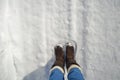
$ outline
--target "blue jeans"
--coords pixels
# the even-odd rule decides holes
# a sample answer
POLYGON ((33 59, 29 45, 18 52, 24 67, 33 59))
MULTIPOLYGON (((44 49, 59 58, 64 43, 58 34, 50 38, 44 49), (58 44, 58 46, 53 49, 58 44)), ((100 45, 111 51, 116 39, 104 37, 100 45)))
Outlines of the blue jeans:
MULTIPOLYGON (((76 68, 72 68, 69 72, 67 78, 68 76, 68 80, 84 80, 83 76, 80 69, 76 68)), ((60 70, 56 68, 57 69, 52 70, 50 74, 49 80, 64 80, 64 73, 60 71, 62 70, 60 70)))

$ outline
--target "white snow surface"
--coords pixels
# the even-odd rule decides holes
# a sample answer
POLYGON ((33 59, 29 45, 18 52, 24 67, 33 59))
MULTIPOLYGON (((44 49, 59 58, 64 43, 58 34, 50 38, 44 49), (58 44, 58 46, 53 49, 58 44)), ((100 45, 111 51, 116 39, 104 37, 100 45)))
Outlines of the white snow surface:
POLYGON ((48 80, 49 74, 49 70, 55 59, 54 54, 54 46, 59 42, 63 41, 72 40, 76 41, 78 46, 77 50, 76 59, 81 66, 85 80, 120 80, 120 0, 0 0, 0 80, 48 80))

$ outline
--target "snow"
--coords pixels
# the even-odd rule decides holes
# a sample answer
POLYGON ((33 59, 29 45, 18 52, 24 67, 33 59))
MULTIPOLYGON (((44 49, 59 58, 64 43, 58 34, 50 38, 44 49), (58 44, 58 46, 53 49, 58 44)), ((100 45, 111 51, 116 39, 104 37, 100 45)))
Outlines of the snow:
POLYGON ((48 80, 49 74, 49 70, 51 66, 54 62, 54 45, 59 42, 63 41, 74 40, 76 41, 78 46, 77 51, 76 58, 77 62, 81 65, 85 79, 86 80, 120 80, 120 0, 0 0, 0 80, 48 80))

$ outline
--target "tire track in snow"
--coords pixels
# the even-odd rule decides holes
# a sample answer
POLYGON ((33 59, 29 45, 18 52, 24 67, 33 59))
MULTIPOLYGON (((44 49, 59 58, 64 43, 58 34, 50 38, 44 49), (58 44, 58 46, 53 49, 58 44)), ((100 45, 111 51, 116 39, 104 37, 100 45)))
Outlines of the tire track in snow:
POLYGON ((71 0, 67 0, 67 15, 68 27, 68 32, 67 36, 68 34, 68 39, 71 39, 71 35, 72 31, 71 33, 72 27, 72 23, 71 25, 72 21, 72 10, 71 9, 72 5, 71 0))
MULTIPOLYGON (((14 77, 15 75, 14 79, 17 80, 17 69, 15 61, 14 54, 12 53, 11 46, 11 42, 13 41, 11 32, 10 31, 9 27, 10 27, 12 23, 11 24, 10 16, 12 16, 13 15, 11 11, 11 8, 9 7, 11 7, 9 3, 10 3, 9 0, 6 0, 6 2, 5 9, 6 7, 5 16, 5 23, 6 25, 5 26, 7 31, 7 35, 6 33, 7 37, 6 35, 8 41, 7 42, 8 47, 8 51, 11 56, 10 56, 12 59, 11 58, 12 62, 11 62, 14 68, 14 70, 12 70, 16 73, 15 74, 14 77)), ((8 76, 10 76, 9 74, 8 76)), ((10 58, 9 57, 9 59, 10 59, 10 58)))
MULTIPOLYGON (((45 65, 47 61, 47 52, 46 54, 47 50, 47 33, 46 20, 46 11, 47 13, 46 8, 46 4, 44 0, 42 3, 42 12, 43 10, 42 15, 42 25, 40 29, 42 30, 39 30, 43 32, 41 33, 42 35, 43 40, 42 38, 42 44, 41 45, 43 46, 39 47, 42 49, 42 53, 39 53, 40 56, 42 56, 41 54, 45 55, 43 56, 43 59, 44 59, 42 64, 41 65, 41 66, 45 66, 45 65)), ((40 58, 39 59, 40 61, 42 57, 40 58)), ((42 62, 43 61, 41 61, 41 62, 42 62)))
POLYGON ((83 57, 83 71, 86 78, 87 74, 87 70, 86 72, 87 68, 87 59, 86 61, 87 57, 87 52, 86 54, 87 46, 87 31, 88 23, 87 18, 88 14, 88 10, 87 3, 88 5, 87 0, 82 0, 83 9, 82 16, 83 25, 82 38, 82 49, 83 47, 82 51, 83 55, 82 53, 83 57))
POLYGON ((68 24, 68 39, 71 40, 76 40, 76 35, 75 37, 76 33, 76 1, 72 0, 68 0, 68 6, 67 10, 68 14, 67 16, 68 24))

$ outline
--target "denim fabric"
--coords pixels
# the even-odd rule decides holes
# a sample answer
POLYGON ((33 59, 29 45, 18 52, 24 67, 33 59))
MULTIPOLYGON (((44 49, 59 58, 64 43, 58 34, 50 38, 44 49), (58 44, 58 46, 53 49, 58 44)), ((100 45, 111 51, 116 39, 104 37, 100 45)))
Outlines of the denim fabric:
POLYGON ((73 70, 72 68, 68 74, 68 80, 84 80, 83 76, 80 70, 81 69, 76 68, 73 68, 73 70))
MULTIPOLYGON (((84 80, 82 73, 81 73, 80 69, 76 68, 72 68, 68 74, 68 80, 84 80)), ((58 69, 57 68, 52 71, 51 72, 49 80, 64 80, 64 73, 63 73, 58 69)))
POLYGON ((49 80, 64 80, 64 75, 60 70, 56 68, 57 69, 55 69, 52 71, 51 72, 49 80))

